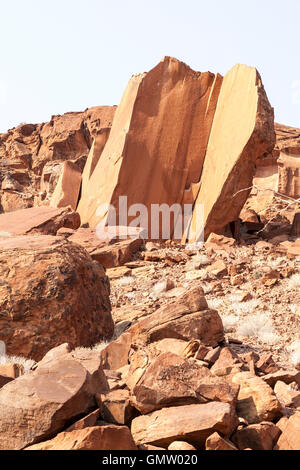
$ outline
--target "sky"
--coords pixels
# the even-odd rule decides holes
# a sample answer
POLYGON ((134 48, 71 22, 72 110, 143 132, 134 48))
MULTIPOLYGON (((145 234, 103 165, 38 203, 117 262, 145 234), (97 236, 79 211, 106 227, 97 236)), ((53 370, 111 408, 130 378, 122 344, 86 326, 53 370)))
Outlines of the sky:
POLYGON ((0 133, 23 122, 35 123, 48 121, 52 115, 73 111, 81 111, 92 106, 118 104, 128 81, 132 74, 150 70, 165 56, 173 56, 186 63, 195 70, 217 72, 224 75, 236 62, 254 66, 259 70, 270 101, 275 110, 276 122, 300 128, 300 0, 292 0, 167 0, 13 0, 0 0, 0 133))

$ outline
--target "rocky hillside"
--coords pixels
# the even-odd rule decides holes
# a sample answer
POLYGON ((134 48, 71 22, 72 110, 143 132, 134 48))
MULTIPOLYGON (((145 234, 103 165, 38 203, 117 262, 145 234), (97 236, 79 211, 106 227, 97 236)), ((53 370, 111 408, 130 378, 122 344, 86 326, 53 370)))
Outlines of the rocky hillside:
POLYGON ((274 113, 257 69, 238 64, 225 75, 197 72, 175 58, 165 57, 152 71, 132 76, 118 107, 100 107, 53 117, 49 123, 19 126, 0 136, 1 215, 0 229, 0 450, 138 450, 142 451, 259 450, 300 450, 300 227, 299 206, 300 130, 274 124, 274 113), (162 219, 151 209, 157 204, 183 209, 190 204, 182 233, 177 232, 180 215, 174 216, 168 237, 162 219), (134 218, 145 209, 148 215, 136 225, 134 218), (128 214, 118 203, 127 195, 128 214))

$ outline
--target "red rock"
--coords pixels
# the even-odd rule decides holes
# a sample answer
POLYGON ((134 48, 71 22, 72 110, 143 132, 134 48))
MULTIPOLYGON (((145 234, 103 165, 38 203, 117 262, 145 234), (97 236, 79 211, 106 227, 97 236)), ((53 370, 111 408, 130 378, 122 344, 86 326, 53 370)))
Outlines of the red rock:
POLYGON ((55 189, 52 195, 50 202, 50 206, 56 208, 71 206, 72 210, 76 210, 77 205, 80 191, 81 183, 81 172, 78 166, 74 162, 70 161, 64 162, 62 170, 55 189))
POLYGON ((146 335, 151 343, 166 338, 174 338, 189 341, 192 339, 199 340, 205 345, 210 346, 215 346, 224 339, 224 333, 221 319, 216 311, 208 309, 202 288, 196 287, 182 295, 175 300, 167 304, 148 317, 137 322, 129 331, 135 337, 142 335, 146 335))
POLYGON ((14 379, 24 374, 24 366, 19 364, 15 364, 9 363, 11 364, 0 364, 0 375, 6 376, 14 379))
POLYGON ((74 160, 81 169, 94 139, 97 133, 111 126, 116 107, 103 106, 92 108, 82 113, 67 113, 62 116, 53 116, 50 122, 36 125, 29 124, 21 125, 0 136, 0 182, 4 177, 4 187, 0 191, 1 205, 3 212, 7 212, 42 204, 40 202, 50 200, 53 191, 59 177, 63 162, 67 160, 74 160), (11 180, 10 185, 6 183, 11 180))
POLYGON ((103 425, 105 426, 89 427, 79 430, 75 430, 71 432, 64 432, 57 435, 54 439, 28 447, 24 450, 38 451, 45 450, 51 451, 58 450, 111 450, 126 450, 130 451, 137 450, 133 440, 129 429, 125 426, 103 425))
POLYGON ((132 390, 134 397, 133 405, 143 414, 168 406, 172 406, 185 405, 195 403, 205 403, 209 401, 219 401, 235 405, 239 387, 231 386, 225 381, 213 376, 207 367, 200 366, 195 362, 181 357, 171 353, 166 353, 159 356, 151 362, 149 366, 144 368, 144 371, 132 390))
POLYGON ((228 273, 227 268, 225 264, 222 260, 219 260, 217 261, 207 268, 207 272, 208 272, 218 277, 222 277, 227 275, 228 273))
POLYGON ((150 210, 150 204, 174 203, 193 202, 192 185, 199 180, 212 121, 222 78, 209 73, 194 72, 186 65, 173 58, 166 57, 150 72, 132 77, 126 89, 116 113, 109 138, 99 161, 90 180, 87 194, 81 201, 78 209, 84 222, 89 222, 92 227, 102 218, 95 215, 99 204, 109 202, 115 206, 119 195, 128 195, 128 208, 133 204, 142 203, 150 210), (131 184, 133 172, 139 175, 139 187, 131 184), (162 166, 168 170, 164 172, 164 179, 160 178, 162 166))
POLYGON ((234 445, 234 444, 227 439, 223 439, 217 432, 213 434, 206 440, 206 447, 205 445, 206 450, 217 451, 229 451, 238 450, 234 445))
POLYGON ((89 153, 82 175, 82 189, 81 194, 83 195, 86 193, 89 181, 98 162, 100 158, 110 133, 110 128, 101 128, 98 132, 94 139, 91 147, 89 153))
POLYGON ((0 339, 6 343, 7 353, 39 360, 52 348, 68 341, 71 347, 82 346, 91 346, 105 338, 111 338, 114 328, 109 297, 109 284, 103 268, 92 260, 84 249, 63 239, 55 237, 37 235, 33 236, 10 238, 0 241, 0 276, 6 279, 0 293, 0 339))
POLYGON ((174 441, 173 443, 169 445, 168 450, 171 451, 196 451, 197 449, 195 447, 188 443, 183 441, 174 441))
POLYGON ((78 421, 65 430, 67 431, 65 432, 69 432, 81 430, 87 428, 96 426, 97 422, 100 418, 100 409, 97 409, 88 415, 78 421))
POLYGON ((232 437, 232 440, 239 450, 244 450, 250 447, 253 450, 272 450, 274 447, 281 433, 281 430, 271 422, 263 422, 259 424, 254 424, 237 431, 232 437))
MULTIPOLYGON (((256 69, 242 65, 237 65, 226 74, 223 80, 214 117, 208 144, 200 182, 200 187, 193 212, 192 231, 195 232, 195 224, 197 216, 197 206, 203 204, 204 210, 205 239, 212 233, 223 233, 224 227, 229 223, 237 220, 251 190, 241 191, 251 187, 257 158, 273 150, 275 141, 274 124, 274 113, 269 103, 259 74, 256 69), (232 139, 227 137, 232 134, 233 128, 235 136, 238 136, 233 145, 232 139), (212 181, 214 181, 213 190, 209 190, 212 181)), ((191 241, 198 239, 199 231, 191 241)))
POLYGON ((291 236, 294 237, 299 238, 300 236, 300 212, 297 212, 294 217, 294 218, 291 231, 291 236))
POLYGON ((300 373, 297 369, 281 370, 283 369, 279 370, 279 371, 265 375, 262 378, 266 383, 272 387, 274 387, 277 381, 281 381, 285 383, 285 384, 289 384, 293 382, 296 382, 300 387, 300 373))
POLYGON ((233 247, 236 245, 236 241, 232 238, 227 237, 213 233, 211 233, 205 243, 205 248, 208 250, 216 251, 220 250, 224 250, 228 252, 232 252, 233 247))
POLYGON ((0 390, 0 449, 11 450, 21 449, 37 442, 51 437, 61 430, 72 420, 89 411, 95 404, 95 393, 107 389, 108 385, 98 359, 98 368, 88 363, 91 373, 83 366, 83 361, 78 361, 71 355, 67 355, 40 366, 37 370, 16 379, 0 390), (18 423, 24 423, 23 427, 18 423))
POLYGON ((281 435, 276 446, 275 445, 275 450, 300 450, 300 413, 298 410, 295 414, 290 417, 284 427, 281 435))
POLYGON ((112 391, 106 394, 97 395, 97 399, 99 407, 101 410, 101 415, 104 420, 109 423, 116 424, 124 425, 130 423, 133 417, 135 417, 137 413, 131 404, 130 400, 129 391, 125 389, 120 389, 112 391))
POLYGON ((102 364, 104 369, 111 369, 116 370, 122 367, 127 365, 129 360, 129 353, 133 339, 131 333, 125 331, 117 340, 113 341, 101 351, 101 356, 102 364))
POLYGON ((283 382, 279 381, 277 381, 274 388, 274 391, 278 399, 282 406, 283 407, 290 407, 299 408, 300 406, 300 392, 298 388, 298 390, 294 390, 288 385, 283 382))
POLYGON ((223 436, 230 436, 238 424, 234 409, 229 404, 213 402, 208 404, 192 405, 167 408, 134 419, 132 423, 131 430, 134 439, 137 444, 149 444, 164 447, 168 447, 173 441, 182 440, 198 448, 204 448, 206 440, 210 435, 217 431, 223 436))
POLYGON ((61 227, 76 229, 80 226, 80 218, 78 214, 74 212, 69 208, 52 208, 44 206, 45 207, 37 207, 15 211, 10 213, 0 214, 0 237, 11 237, 16 235, 37 234, 42 234, 55 235, 61 227))
POLYGON ((102 238, 98 237, 96 230, 81 228, 74 234, 69 237, 69 240, 82 246, 87 250, 93 259, 101 264, 106 268, 111 268, 123 265, 131 260, 134 254, 142 248, 144 243, 138 232, 137 231, 135 237, 117 241, 115 240, 124 232, 125 236, 131 236, 130 228, 124 227, 111 227, 111 231, 101 233, 102 238))
POLYGON ((211 370, 212 373, 217 376, 225 376, 230 374, 234 372, 239 372, 246 369, 242 361, 237 354, 228 347, 226 347, 221 349, 219 357, 212 367, 211 370))
POLYGON ((282 416, 282 408, 275 394, 271 388, 262 378, 257 377, 248 372, 242 372, 234 375, 232 378, 232 383, 240 385, 237 406, 237 414, 247 420, 248 423, 255 424, 265 421, 272 421, 282 416))

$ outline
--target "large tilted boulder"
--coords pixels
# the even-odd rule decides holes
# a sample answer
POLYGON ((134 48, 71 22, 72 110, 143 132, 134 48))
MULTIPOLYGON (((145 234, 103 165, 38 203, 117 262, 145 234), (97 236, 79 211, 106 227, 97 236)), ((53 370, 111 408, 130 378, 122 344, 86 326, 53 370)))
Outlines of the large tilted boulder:
POLYGON ((38 442, 50 439, 89 411, 96 408, 96 402, 95 397, 96 393, 106 393, 109 389, 107 381, 101 365, 100 358, 93 357, 75 353, 63 354, 38 366, 36 370, 14 380, 0 389, 0 450, 19 450, 38 442))
POLYGON ((259 74, 256 69, 242 65, 237 65, 227 73, 223 80, 209 140, 199 187, 191 228, 192 233, 189 238, 193 241, 200 235, 195 226, 198 215, 196 210, 198 205, 203 205, 204 217, 205 239, 212 233, 221 233, 225 225, 237 219, 250 191, 252 181, 254 175, 256 158, 272 151, 275 143, 274 120, 274 113, 269 103, 259 74))
POLYGON ((150 212, 151 204, 182 204, 185 188, 187 192, 185 199, 189 202, 193 202, 190 196, 192 184, 198 182, 200 176, 222 79, 220 75, 196 72, 183 63, 174 58, 166 57, 148 73, 133 76, 128 85, 116 113, 109 138, 78 207, 83 222, 89 222, 92 227, 108 215, 96 214, 99 205, 108 203, 118 207, 118 197, 126 195, 128 199, 128 207, 134 204, 144 204, 150 212), (133 179, 133 175, 137 176, 137 184, 133 179))
POLYGON ((109 282, 101 265, 91 259, 87 252, 79 246, 57 237, 36 235, 3 239, 0 243, 0 275, 2 282, 0 293, 0 340, 5 342, 8 354, 19 355, 38 360, 53 347, 57 346, 67 341, 72 346, 90 346, 112 336, 114 328, 109 297, 109 282))
MULTIPOLYGON (((199 212, 195 209, 204 203, 204 222, 206 235, 212 232, 220 233, 228 223, 236 220, 250 192, 244 191, 233 197, 236 192, 251 186, 256 159, 272 150, 275 143, 274 116, 259 75, 256 69, 241 65, 236 66, 223 78, 217 74, 195 72, 186 65, 173 58, 166 57, 148 73, 132 76, 116 113, 110 135, 78 206, 82 220, 94 228, 99 221, 111 223, 112 212, 104 205, 111 204, 118 212, 120 196, 127 196, 128 208, 136 204, 142 204, 147 208, 149 217, 148 229, 156 216, 150 212, 154 204, 166 204, 170 207, 177 203, 182 209, 185 204, 196 204, 190 227, 183 238, 193 241, 200 236, 203 228, 199 223, 199 212), (137 175, 139 183, 133 182, 132 175, 137 175)), ((132 221, 137 214, 129 213, 128 222, 132 221)), ((173 233, 171 226, 171 235, 178 239, 178 232, 173 233)), ((165 236, 160 232, 156 238, 165 236)), ((124 217, 124 209, 120 215, 124 217)))
POLYGON ((143 335, 150 342, 158 341, 167 338, 175 338, 190 341, 191 339, 200 340, 204 345, 216 347, 224 338, 224 331, 221 318, 216 310, 209 310, 202 287, 197 287, 193 289, 188 290, 175 300, 165 305, 149 316, 137 322, 128 332, 131 333, 133 338, 143 335))

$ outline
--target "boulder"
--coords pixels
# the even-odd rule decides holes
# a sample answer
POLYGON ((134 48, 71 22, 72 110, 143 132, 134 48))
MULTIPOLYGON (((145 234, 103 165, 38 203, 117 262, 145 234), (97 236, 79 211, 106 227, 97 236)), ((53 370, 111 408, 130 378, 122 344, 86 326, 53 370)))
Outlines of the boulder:
POLYGON ((237 408, 237 415, 245 419, 250 424, 255 424, 264 421, 272 421, 282 416, 282 408, 275 394, 271 388, 263 379, 255 376, 248 372, 242 372, 235 374, 232 378, 232 383, 240 385, 240 389, 238 397, 237 408))
POLYGON ((206 403, 210 401, 229 403, 234 406, 236 402, 239 388, 238 386, 231 386, 225 381, 213 376, 210 372, 208 368, 198 365, 195 361, 183 358, 171 353, 164 353, 157 357, 145 370, 141 378, 134 387, 132 391, 134 398, 134 406, 143 414, 169 406, 187 405, 194 403, 206 403))
POLYGON ((78 200, 81 186, 81 172, 78 166, 72 161, 66 161, 63 165, 60 176, 50 201, 50 207, 59 208, 69 206, 74 210, 76 210, 78 200))
POLYGON ((122 425, 129 424, 131 421, 137 414, 130 401, 129 391, 125 389, 119 389, 117 390, 111 391, 107 394, 97 395, 97 399, 99 407, 101 411, 101 415, 103 420, 109 423, 122 425))
POLYGON ((5 237, 12 237, 18 235, 36 234, 55 235, 60 228, 64 227, 76 229, 80 226, 80 219, 79 214, 72 211, 71 208, 53 208, 45 206, 35 207, 2 214, 0 214, 0 238, 5 237))
POLYGON ((0 276, 4 279, 0 291, 0 340, 5 341, 8 354, 24 356, 38 361, 52 348, 68 341, 71 347, 82 346, 87 347, 113 335, 114 328, 109 297, 109 282, 102 267, 91 259, 84 249, 63 239, 57 237, 35 236, 8 238, 0 242, 0 276))
POLYGON ((31 446, 28 447, 24 450, 37 451, 46 450, 51 451, 60 450, 96 450, 100 451, 109 450, 109 451, 116 450, 130 451, 137 450, 136 446, 133 440, 129 429, 124 426, 105 425, 101 426, 88 427, 80 430, 75 430, 71 432, 63 432, 57 435, 54 439, 31 446))
POLYGON ((169 445, 168 450, 171 451, 196 451, 197 449, 195 447, 188 443, 183 441, 174 441, 173 443, 169 445))
POLYGON ((224 437, 230 436, 238 425, 238 421, 233 407, 226 403, 216 402, 212 402, 207 404, 199 404, 167 408, 145 415, 135 418, 132 423, 131 430, 134 439, 137 444, 149 444, 161 447, 166 447, 176 440, 183 440, 197 448, 204 448, 206 439, 215 432, 217 432, 224 437))
POLYGON ((232 436, 232 440, 239 450, 244 450, 250 447, 253 450, 273 450, 274 447, 281 433, 281 431, 276 425, 271 422, 263 422, 259 424, 255 424, 251 425, 239 430, 232 436))
POLYGON ((200 73, 192 70, 185 64, 173 58, 166 57, 148 73, 133 76, 128 84, 116 113, 110 135, 97 165, 89 181, 87 191, 79 203, 78 210, 84 223, 88 221, 92 228, 103 218, 107 220, 107 215, 96 214, 99 205, 109 203, 118 209, 118 197, 124 195, 128 197, 128 208, 134 204, 145 204, 150 214, 151 204, 167 204, 171 206, 175 203, 181 204, 183 200, 192 203, 192 185, 199 180, 222 78, 221 76, 210 73, 200 73), (132 174, 138 174, 139 184, 132 184, 132 174))
POLYGON ((200 237, 203 226, 197 233, 196 224, 198 215, 197 206, 204 206, 204 235, 206 239, 212 232, 222 234, 226 225, 238 219, 240 213, 249 195, 254 174, 256 159, 272 151, 275 143, 274 120, 274 112, 270 105, 259 74, 255 68, 239 64, 232 68, 225 76, 223 80, 212 125, 196 200, 193 212, 193 219, 191 223, 189 241, 195 241, 200 237), (211 181, 215 182, 212 188, 211 181))
POLYGON ((165 305, 149 316, 139 321, 132 327, 128 331, 135 337, 142 335, 146 336, 150 342, 155 342, 167 338, 173 338, 188 341, 192 339, 199 340, 204 344, 208 346, 217 346, 224 338, 224 333, 222 321, 217 311, 208 309, 203 290, 200 286, 187 291, 173 301, 165 305))
POLYGON ((298 411, 289 418, 287 423, 285 423, 282 433, 276 445, 275 450, 289 450, 300 451, 300 412, 298 411))
POLYGON ((86 228, 81 228, 69 237, 69 240, 82 246, 87 250, 92 258, 106 268, 113 268, 123 265, 131 260, 134 254, 142 248, 144 244, 142 233, 137 230, 131 230, 130 227, 110 227, 110 230, 98 232, 94 229, 86 228), (126 239, 119 239, 124 237, 126 239))
POLYGON ((234 445, 234 444, 227 439, 222 438, 217 432, 213 434, 206 440, 205 448, 206 450, 215 451, 231 451, 238 450, 234 445))
POLYGON ((52 437, 67 426, 96 406, 95 396, 96 392, 107 391, 108 385, 99 360, 92 365, 76 359, 71 354, 67 355, 40 366, 36 370, 12 381, 0 390, 0 450, 18 450, 52 437), (85 366, 86 364, 90 369, 89 371, 85 366))

